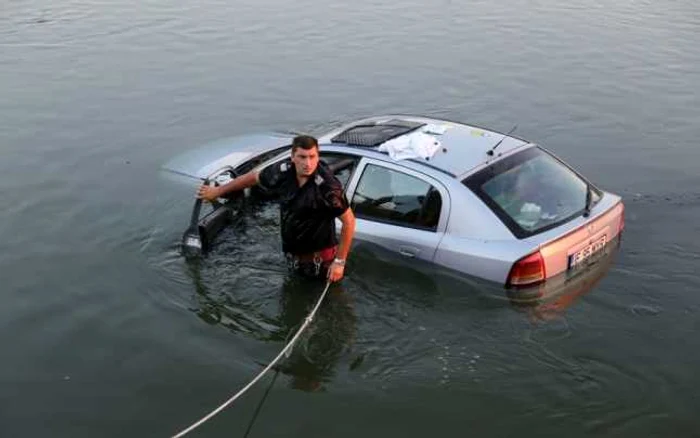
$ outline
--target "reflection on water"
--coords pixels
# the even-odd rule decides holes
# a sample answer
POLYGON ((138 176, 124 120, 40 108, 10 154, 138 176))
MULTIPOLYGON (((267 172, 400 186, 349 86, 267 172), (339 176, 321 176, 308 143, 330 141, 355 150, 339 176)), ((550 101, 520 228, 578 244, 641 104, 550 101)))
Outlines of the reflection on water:
POLYGON ((579 298, 591 292, 602 279, 606 276, 614 262, 621 246, 621 240, 618 236, 601 250, 600 255, 589 260, 586 266, 578 269, 572 273, 565 272, 556 277, 550 279, 543 284, 532 287, 508 290, 506 293, 513 307, 526 313, 531 322, 549 321, 563 317, 568 309, 572 307, 579 298))
MULTIPOLYGON (((262 130, 295 127, 323 131, 319 125, 380 113, 417 113, 467 121, 505 131, 518 124, 516 134, 540 142, 603 187, 628 199, 625 249, 598 283, 581 277, 581 292, 539 297, 528 305, 479 284, 401 268, 352 252, 339 303, 327 302, 277 380, 298 378, 297 386, 327 390, 322 398, 286 388, 264 410, 254 432, 257 436, 374 435, 380 430, 408 437, 468 428, 480 436, 510 436, 529 429, 546 436, 614 435, 619 437, 662 436, 697 429, 697 322, 700 311, 698 158, 699 6, 697 0, 558 2, 442 2, 436 7, 426 2, 220 2, 116 2, 24 0, 2 2, 0 17, 0 175, 5 214, 0 222, 0 272, 5 300, 0 310, 0 344, 7 346, 1 365, 0 421, 3 436, 166 436, 175 416, 186 418, 217 401, 231 386, 251 379, 250 358, 269 361, 299 321, 316 289, 283 291, 286 273, 278 247, 277 211, 263 211, 256 219, 227 233, 207 261, 185 268, 169 251, 186 226, 194 191, 159 185, 154 172, 169 159, 210 140, 262 130), (352 430, 336 428, 356 417, 352 430), (347 392, 356 394, 358 403, 348 403, 347 392)), ((252 398, 218 418, 203 435, 224 436, 212 430, 229 420, 237 426, 248 420, 263 386, 252 398)))
MULTIPOLYGON (((332 284, 325 299, 311 323, 297 341, 288 358, 279 366, 282 372, 291 376, 293 388, 308 391, 316 391, 323 390, 323 383, 331 380, 334 374, 334 369, 340 357, 347 353, 352 346, 355 337, 357 320, 350 295, 346 291, 342 283, 332 284)), ((280 330, 289 333, 295 333, 313 307, 318 298, 318 293, 310 292, 318 290, 320 282, 291 277, 284 282, 280 295, 280 330)))
POLYGON ((234 296, 223 291, 214 292, 209 290, 202 274, 202 260, 195 259, 188 261, 187 265, 195 286, 196 294, 195 298, 197 306, 194 310, 198 317, 208 324, 215 325, 222 325, 235 332, 243 332, 252 337, 259 340, 270 340, 277 341, 284 338, 284 335, 276 331, 268 332, 264 328, 276 326, 276 320, 257 310, 256 306, 252 303, 237 300, 234 296))
MULTIPOLYGON (((270 305, 260 306, 246 302, 225 291, 215 294, 208 290, 202 275, 202 260, 193 259, 187 264, 195 285, 197 306, 194 312, 207 324, 224 326, 236 332, 242 332, 260 341, 280 343, 280 351, 299 329, 319 298, 325 282, 302 278, 290 273, 275 293, 279 307, 276 315, 270 315, 265 311, 270 305)), ((282 361, 277 364, 277 370, 291 377, 291 387, 306 391, 323 391, 323 383, 331 380, 339 358, 348 351, 354 339, 357 319, 354 312, 352 300, 341 282, 331 285, 325 298, 311 322, 282 361)))

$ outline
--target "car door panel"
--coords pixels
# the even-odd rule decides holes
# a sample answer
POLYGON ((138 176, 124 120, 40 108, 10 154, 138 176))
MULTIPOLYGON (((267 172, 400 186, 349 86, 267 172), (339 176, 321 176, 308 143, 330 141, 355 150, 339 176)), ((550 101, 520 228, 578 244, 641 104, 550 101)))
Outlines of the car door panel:
MULTIPOLYGON (((357 169, 348 184, 346 193, 351 204, 355 203, 354 208, 356 217, 355 240, 356 245, 368 248, 377 247, 382 248, 407 259, 414 259, 432 262, 445 230, 449 208, 449 197, 446 190, 439 182, 428 176, 395 164, 372 159, 364 158, 358 165, 357 169), (406 214, 411 214, 411 206, 406 202, 410 196, 405 196, 399 191, 390 194, 394 196, 379 197, 381 190, 376 191, 377 197, 373 198, 362 191, 373 188, 364 178, 369 178, 365 172, 369 166, 393 172, 399 172, 400 178, 407 176, 417 179, 421 183, 425 183, 426 187, 431 186, 440 194, 442 204, 439 210, 439 220, 433 230, 425 229, 405 223, 400 223, 392 217, 392 213, 399 217, 406 214), (374 203, 377 208, 372 210, 372 215, 363 214, 358 207, 358 201, 374 203), (381 204, 390 205, 386 214, 382 214, 381 204)), ((423 198, 420 202, 425 202, 427 198, 423 198)))

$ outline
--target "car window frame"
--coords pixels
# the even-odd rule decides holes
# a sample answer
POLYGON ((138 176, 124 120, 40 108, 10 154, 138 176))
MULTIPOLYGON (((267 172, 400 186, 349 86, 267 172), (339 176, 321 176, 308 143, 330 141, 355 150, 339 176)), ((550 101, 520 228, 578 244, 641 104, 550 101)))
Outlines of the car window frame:
MULTIPOLYGON (((279 152, 265 160, 254 165, 249 171, 261 171, 270 166, 281 162, 291 158, 291 152, 292 146, 290 145, 277 148, 279 152)), ((350 153, 343 151, 327 151, 321 150, 319 153, 319 157, 320 161, 323 161, 324 156, 333 155, 345 155, 349 158, 354 158, 357 164, 355 169, 350 177, 347 184, 349 184, 356 171, 360 161, 363 157, 361 155, 350 153)), ((256 158, 266 153, 274 152, 275 149, 256 155, 256 158)), ((239 168, 247 164, 247 161, 237 167, 239 168)))
POLYGON ((416 178, 438 190, 441 197, 441 205, 440 214, 437 225, 435 229, 404 223, 398 223, 393 221, 383 220, 358 214, 354 209, 353 212, 357 218, 375 223, 379 223, 404 229, 409 229, 437 234, 444 234, 449 219, 450 205, 450 200, 449 193, 445 186, 437 179, 424 173, 390 162, 363 156, 346 188, 346 195, 351 206, 353 198, 356 193, 361 178, 367 166, 372 165, 378 166, 416 178))
MULTIPOLYGON (((327 161, 323 158, 332 155, 336 155, 347 156, 346 160, 353 159, 354 161, 354 167, 344 186, 344 190, 347 194, 347 188, 349 187, 357 173, 357 171, 363 158, 361 155, 350 153, 343 151, 320 151, 319 157, 321 161, 327 161)), ((328 167, 331 168, 333 174, 335 177, 335 170, 333 165, 327 163, 328 167)))

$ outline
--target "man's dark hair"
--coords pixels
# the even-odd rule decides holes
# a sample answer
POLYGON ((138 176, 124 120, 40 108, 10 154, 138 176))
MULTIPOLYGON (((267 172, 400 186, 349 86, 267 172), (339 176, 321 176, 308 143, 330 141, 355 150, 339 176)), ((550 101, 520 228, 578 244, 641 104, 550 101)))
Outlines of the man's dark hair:
POLYGON ((298 135, 293 139, 292 146, 292 152, 294 152, 299 148, 306 149, 304 150, 309 150, 314 148, 318 148, 318 144, 317 139, 311 136, 307 135, 298 135))

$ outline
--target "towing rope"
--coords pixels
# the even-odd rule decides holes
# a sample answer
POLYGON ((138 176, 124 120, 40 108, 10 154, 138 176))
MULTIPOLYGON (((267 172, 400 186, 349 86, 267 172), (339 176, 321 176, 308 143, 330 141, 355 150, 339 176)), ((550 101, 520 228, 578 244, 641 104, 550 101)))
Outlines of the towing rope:
POLYGON ((301 334, 312 320, 327 292, 331 283, 330 279, 326 284, 325 288, 318 300, 314 308, 306 318, 304 322, 295 335, 280 352, 275 359, 250 382, 237 393, 223 403, 217 408, 187 428, 172 437, 173 438, 179 438, 190 432, 217 414, 227 406, 241 396, 280 360, 291 348, 301 334))

